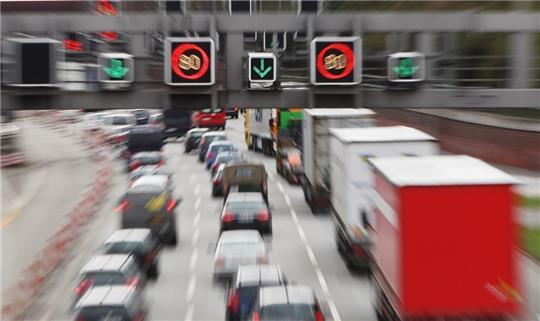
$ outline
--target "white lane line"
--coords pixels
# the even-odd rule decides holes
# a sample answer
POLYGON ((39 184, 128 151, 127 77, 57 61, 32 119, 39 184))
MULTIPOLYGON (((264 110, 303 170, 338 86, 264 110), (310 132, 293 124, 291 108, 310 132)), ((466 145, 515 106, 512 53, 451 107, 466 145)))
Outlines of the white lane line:
POLYGON ((195 275, 191 275, 187 290, 186 295, 186 301, 189 302, 192 300, 194 293, 196 285, 197 278, 195 275))
POLYGON ((307 240, 305 234, 303 230, 300 226, 301 225, 297 225, 297 227, 298 233, 302 241, 305 246, 308 246, 307 240))
POLYGON ((282 194, 286 197, 287 195, 285 192, 283 187, 281 183, 279 182, 277 182, 278 189, 279 189, 282 194))
POLYGON ((195 246, 197 244, 200 232, 200 228, 199 230, 198 226, 194 233, 192 239, 192 246, 195 246))
POLYGON ((341 321, 341 319, 338 311, 334 301, 332 300, 334 299, 328 299, 327 303, 328 303, 330 310, 330 311, 332 315, 333 321, 341 321))
POLYGON ((201 202, 201 197, 199 197, 201 196, 197 197, 197 199, 195 203, 195 210, 198 210, 200 206, 201 202))
POLYGON ((196 174, 191 174, 189 180, 190 183, 194 183, 196 180, 196 174))
POLYGON ((186 312, 184 319, 184 321, 192 321, 194 308, 193 305, 194 304, 189 304, 189 305, 186 312))
POLYGON ((200 189, 200 184, 197 184, 194 191, 195 195, 198 196, 200 195, 200 191, 201 187, 200 189))
POLYGON ((293 207, 292 206, 291 200, 290 199, 288 195, 284 195, 284 198, 286 203, 289 208, 293 207))
POLYGON ((316 268, 318 268, 318 263, 315 257, 314 253, 312 249, 309 245, 306 245, 306 249, 307 253, 312 265, 316 268))
POLYGON ((200 218, 200 212, 197 212, 194 218, 193 225, 193 227, 196 227, 198 225, 200 218))
POLYGON ((193 253, 190 260, 189 269, 190 273, 193 272, 197 262, 198 256, 198 249, 195 249, 193 252, 193 253))
POLYGON ((316 268, 315 271, 320 284, 325 296, 330 297, 330 294, 328 286, 320 268, 316 268))

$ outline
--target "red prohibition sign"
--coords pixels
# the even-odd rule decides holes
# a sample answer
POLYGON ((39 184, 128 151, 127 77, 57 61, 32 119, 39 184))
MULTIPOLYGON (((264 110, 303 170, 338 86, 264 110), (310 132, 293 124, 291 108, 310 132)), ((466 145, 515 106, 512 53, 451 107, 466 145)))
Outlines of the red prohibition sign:
POLYGON ((330 79, 339 79, 348 76, 353 70, 355 62, 353 50, 348 46, 342 43, 334 43, 327 46, 318 54, 316 63, 317 69, 325 78, 330 79), (347 59, 347 64, 343 71, 339 74, 334 74, 329 72, 324 66, 324 58, 326 54, 330 49, 341 51, 345 55, 347 59))
POLYGON ((192 43, 185 43, 176 47, 173 51, 171 55, 171 65, 174 72, 180 77, 191 80, 195 80, 201 78, 207 71, 209 67, 209 58, 205 51, 198 46, 192 43), (179 60, 180 56, 188 50, 196 50, 200 55, 202 63, 201 62, 201 67, 196 73, 189 75, 184 73, 182 69, 179 66, 179 60))

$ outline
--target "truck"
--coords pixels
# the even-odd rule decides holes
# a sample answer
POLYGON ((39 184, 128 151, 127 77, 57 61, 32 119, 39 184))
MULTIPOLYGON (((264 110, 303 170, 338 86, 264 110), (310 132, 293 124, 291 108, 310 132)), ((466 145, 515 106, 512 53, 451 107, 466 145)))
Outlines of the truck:
POLYGON ((329 109, 324 109, 305 109, 302 124, 302 149, 303 175, 300 183, 302 187, 305 200, 314 214, 327 212, 330 208, 330 193, 331 189, 330 182, 330 128, 371 127, 374 125, 375 113, 368 109, 347 109, 343 108, 329 109))
POLYGON ((374 188, 370 196, 373 206, 377 226, 374 236, 372 279, 374 292, 374 307, 379 320, 385 321, 432 320, 514 320, 521 312, 520 282, 517 269, 516 239, 517 233, 514 218, 517 206, 513 188, 518 181, 511 176, 479 159, 462 155, 411 156, 373 158, 369 160, 374 172, 374 188))
POLYGON ((255 109, 246 109, 246 113, 244 122, 245 138, 246 143, 249 150, 260 151, 265 155, 273 155, 274 150, 273 143, 273 139, 271 131, 273 124, 272 109, 267 109, 257 108, 255 109))
POLYGON ((419 130, 404 126, 388 126, 390 127, 348 128, 330 129, 331 136, 330 141, 331 195, 331 212, 335 221, 337 249, 349 267, 369 271, 372 263, 371 250, 372 241, 370 235, 375 224, 371 210, 369 195, 372 188, 372 176, 371 169, 367 161, 376 157, 437 155, 439 150, 435 138, 419 130))
POLYGON ((289 183, 296 184, 300 182, 303 171, 301 160, 302 140, 302 129, 301 125, 303 111, 299 108, 273 108, 273 118, 272 133, 277 173, 287 179, 289 183))

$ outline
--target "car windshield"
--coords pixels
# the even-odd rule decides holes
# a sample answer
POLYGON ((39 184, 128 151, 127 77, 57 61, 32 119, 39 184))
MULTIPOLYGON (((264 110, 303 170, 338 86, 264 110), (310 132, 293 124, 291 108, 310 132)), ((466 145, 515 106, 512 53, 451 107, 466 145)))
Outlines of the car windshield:
POLYGON ((125 283, 125 279, 123 274, 119 272, 90 272, 85 274, 85 279, 89 279, 93 281, 93 285, 95 286, 102 285, 110 285, 123 284, 125 283))
POLYGON ((271 305, 265 306, 261 309, 260 320, 269 321, 278 321, 282 320, 295 321, 315 321, 315 316, 312 309, 311 305, 307 304, 275 304, 271 305))
POLYGON ((158 156, 138 156, 133 158, 136 160, 140 161, 143 164, 154 164, 160 161, 158 156))
POLYGON ((128 321, 129 319, 127 312, 123 307, 114 306, 110 307, 104 306, 97 307, 88 307, 82 308, 79 312, 77 318, 74 320, 89 321, 128 321))
POLYGON ((211 151, 217 153, 225 151, 229 151, 233 150, 233 145, 225 144, 223 145, 216 145, 212 146, 211 151))
POLYGON ((203 131, 193 131, 195 132, 191 132, 190 135, 193 138, 198 138, 202 136, 205 132, 203 131))
POLYGON ((213 108, 215 109, 208 108, 204 108, 206 109, 202 109, 201 112, 206 113, 218 113, 222 111, 222 109, 220 108, 213 108))

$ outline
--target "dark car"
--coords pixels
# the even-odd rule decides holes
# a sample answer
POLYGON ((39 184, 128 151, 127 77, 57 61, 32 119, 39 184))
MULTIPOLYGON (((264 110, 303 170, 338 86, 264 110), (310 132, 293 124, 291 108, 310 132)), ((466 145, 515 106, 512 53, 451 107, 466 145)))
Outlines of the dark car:
POLYGON ((262 194, 258 192, 251 192, 247 193, 230 193, 227 198, 223 206, 221 216, 221 231, 235 229, 255 229, 262 233, 272 233, 272 220, 270 210, 262 194))
POLYGON ((162 243, 167 243, 171 245, 176 245, 177 241, 176 214, 175 210, 181 200, 174 198, 170 192, 170 188, 164 180, 162 186, 158 186, 154 184, 146 185, 139 185, 128 190, 121 199, 118 206, 117 211, 121 213, 121 228, 147 228, 151 229, 153 235, 162 243))
POLYGON ((225 108, 225 113, 227 117, 233 118, 237 119, 239 111, 237 107, 227 107, 229 108, 225 108))
POLYGON ((75 321, 104 321, 108 320, 121 321, 145 321, 147 313, 147 306, 140 292, 136 288, 129 286, 115 285, 113 286, 98 286, 91 289, 80 299, 75 308, 75 321))
POLYGON ((286 148, 279 149, 279 150, 276 156, 276 168, 277 172, 281 175, 291 184, 299 184, 301 179, 303 175, 302 156, 300 150, 294 147, 290 147, 286 148))
POLYGON ((122 229, 116 231, 105 241, 104 246, 105 253, 110 254, 131 254, 136 260, 140 268, 148 277, 157 278, 159 271, 159 259, 160 246, 152 235, 151 230, 147 229, 122 229))
POLYGON ((141 126, 136 126, 132 129, 131 129, 127 135, 126 147, 122 153, 122 157, 125 159, 129 159, 132 155, 140 152, 161 151, 162 147, 164 144, 164 137, 161 129, 159 126, 149 125, 139 125, 141 126))
POLYGON ((222 152, 233 152, 237 151, 237 150, 233 143, 229 141, 215 141, 209 145, 207 153, 205 157, 206 165, 206 169, 210 169, 210 168, 218 154, 222 152))
POLYGON ((92 287, 103 285, 127 285, 141 288, 145 285, 145 280, 133 256, 128 254, 108 254, 106 255, 97 255, 91 258, 81 270, 79 274, 79 278, 75 290, 75 303, 92 287))
POLYGON ((148 110, 140 109, 136 110, 135 110, 132 112, 134 115, 135 116, 137 125, 145 125, 149 123, 150 113, 148 110))
POLYGON ((187 132, 185 139, 185 153, 189 153, 190 151, 195 149, 198 148, 202 135, 209 131, 208 130, 207 128, 193 128, 187 132))
POLYGON ((226 321, 242 321, 248 319, 256 301, 261 287, 270 286, 280 286, 288 284, 279 266, 275 265, 240 265, 236 274, 233 278, 228 293, 226 312, 226 321))
POLYGON ((164 134, 167 137, 180 137, 184 136, 191 127, 191 111, 188 111, 180 109, 165 109, 163 112, 164 134))
POLYGON ((144 176, 168 176, 172 180, 172 175, 165 165, 145 165, 139 167, 132 171, 128 175, 128 180, 130 185, 136 180, 144 176))
POLYGON ((202 135, 199 145, 199 162, 203 162, 207 153, 209 145, 213 142, 216 141, 223 141, 227 140, 227 136, 223 132, 219 132, 211 131, 213 132, 208 132, 202 135))
POLYGON ((130 172, 142 166, 150 165, 154 165, 161 166, 165 164, 165 160, 161 152, 138 152, 140 153, 133 154, 130 158, 127 164, 127 172, 130 172))
POLYGON ((252 320, 263 321, 276 321, 280 320, 287 321, 324 321, 325 319, 318 302, 313 292, 309 287, 303 286, 273 286, 269 287, 264 287, 260 288, 257 300, 252 313, 252 320))

